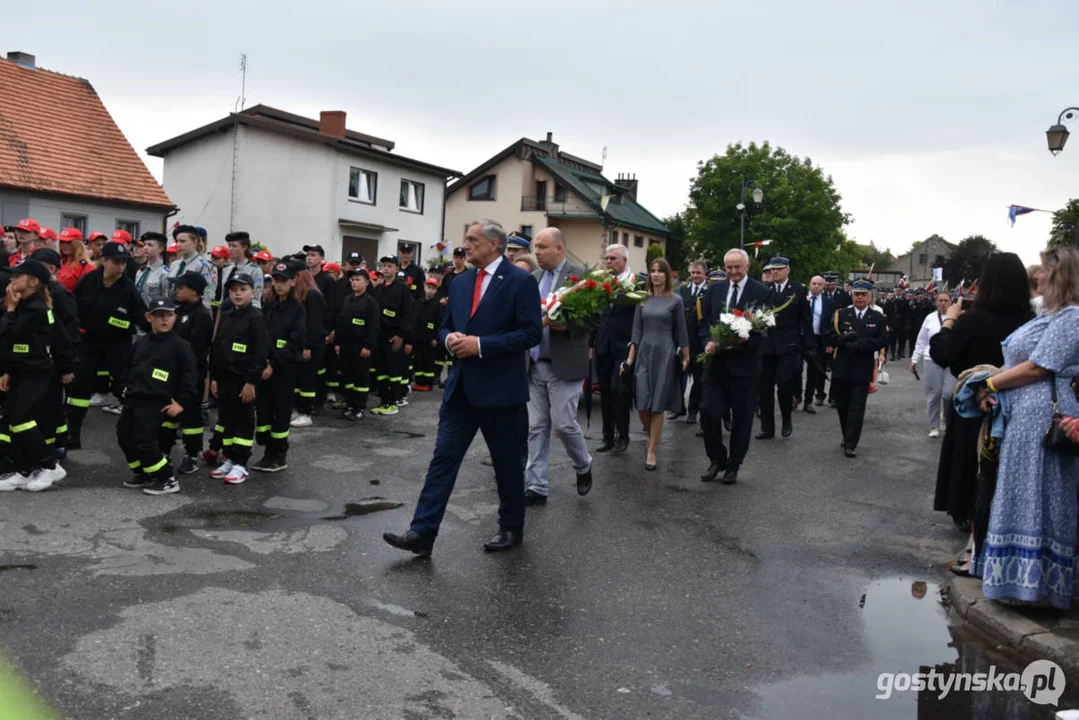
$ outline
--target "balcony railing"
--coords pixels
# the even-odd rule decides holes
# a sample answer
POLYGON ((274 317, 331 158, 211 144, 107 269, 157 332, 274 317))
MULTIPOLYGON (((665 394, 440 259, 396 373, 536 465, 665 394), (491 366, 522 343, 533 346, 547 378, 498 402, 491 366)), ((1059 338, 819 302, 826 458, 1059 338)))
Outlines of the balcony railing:
POLYGON ((521 196, 521 211, 533 211, 546 212, 553 215, 576 214, 595 214, 595 210, 591 207, 574 199, 556 199, 552 196, 521 196))

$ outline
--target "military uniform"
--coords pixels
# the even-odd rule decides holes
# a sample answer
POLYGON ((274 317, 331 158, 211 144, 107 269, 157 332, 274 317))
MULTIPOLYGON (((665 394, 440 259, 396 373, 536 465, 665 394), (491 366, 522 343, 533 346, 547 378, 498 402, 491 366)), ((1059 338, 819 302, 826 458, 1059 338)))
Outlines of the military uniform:
MULTIPOLYGON (((186 272, 196 272, 203 276, 206 281, 207 289, 203 294, 203 304, 209 309, 215 297, 219 277, 217 267, 211 262, 201 255, 195 253, 187 258, 177 257, 168 270, 168 276, 169 282, 174 284, 177 279, 186 272)), ((175 301, 175 290, 173 289, 171 295, 175 301)))
MULTIPOLYGON (((778 283, 772 283, 769 288, 772 293, 770 302, 773 307, 778 307, 790 300, 790 304, 775 316, 775 325, 763 339, 761 378, 759 401, 761 429, 757 439, 765 439, 775 435, 775 405, 777 395, 782 422, 782 433, 785 438, 792 433, 792 415, 795 399, 799 394, 801 357, 792 345, 809 350, 813 345, 812 319, 805 287, 793 280, 788 280, 781 289, 778 283)), ((771 265, 789 265, 787 258, 772 258, 771 265)))

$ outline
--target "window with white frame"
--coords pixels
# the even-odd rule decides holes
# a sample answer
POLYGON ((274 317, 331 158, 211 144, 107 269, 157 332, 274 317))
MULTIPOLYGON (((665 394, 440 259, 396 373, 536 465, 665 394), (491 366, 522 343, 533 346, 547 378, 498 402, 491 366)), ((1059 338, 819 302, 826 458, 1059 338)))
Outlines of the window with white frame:
POLYGON ((353 167, 350 170, 350 176, 348 192, 349 199, 368 204, 376 205, 377 191, 377 173, 353 167))
POLYGON ((406 180, 402 180, 400 186, 399 209, 410 212, 423 213, 424 191, 424 184, 417 182, 406 180))
POLYGON ((128 232, 132 239, 137 239, 140 234, 140 224, 138 221, 134 221, 118 219, 116 223, 116 230, 124 230, 128 232))
POLYGON ((87 224, 87 217, 84 215, 69 214, 65 213, 61 215, 61 222, 60 224, 61 230, 68 228, 75 228, 85 236, 87 224))

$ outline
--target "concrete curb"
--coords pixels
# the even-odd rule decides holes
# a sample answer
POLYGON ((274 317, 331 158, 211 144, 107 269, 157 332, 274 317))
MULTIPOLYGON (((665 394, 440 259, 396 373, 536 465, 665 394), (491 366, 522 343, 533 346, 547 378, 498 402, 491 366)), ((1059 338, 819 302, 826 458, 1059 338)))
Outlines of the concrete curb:
POLYGON ((950 598, 952 607, 961 618, 980 629, 992 639, 1011 648, 1020 655, 1031 660, 1044 658, 1051 660, 1061 667, 1070 681, 1079 680, 1079 643, 1056 633, 1051 629, 1032 620, 1006 605, 985 599, 981 592, 981 579, 952 576, 950 586, 950 598))

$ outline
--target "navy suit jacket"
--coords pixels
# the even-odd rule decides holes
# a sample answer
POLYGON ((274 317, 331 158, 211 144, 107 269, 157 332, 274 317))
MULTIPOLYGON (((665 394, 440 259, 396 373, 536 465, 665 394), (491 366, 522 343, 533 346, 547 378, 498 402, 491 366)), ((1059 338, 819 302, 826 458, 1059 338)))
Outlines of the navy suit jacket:
POLYGON ((469 404, 475 408, 503 408, 526 405, 529 398, 527 374, 528 349, 539 344, 542 336, 542 323, 538 283, 532 276, 503 257, 482 298, 474 316, 470 317, 477 272, 475 267, 455 278, 451 286, 440 332, 440 340, 444 347, 448 334, 458 332, 479 337, 481 356, 455 359, 446 381, 444 399, 451 398, 459 384, 469 404))
MULTIPOLYGON (((724 350, 713 356, 704 365, 705 379, 723 376, 750 378, 759 374, 761 366, 761 352, 764 338, 754 332, 748 341, 739 348, 724 350)), ((726 302, 730 284, 730 280, 722 280, 709 287, 702 299, 702 317, 698 331, 702 346, 711 341, 710 329, 712 325, 718 324, 719 316, 726 311, 726 302)), ((772 292, 762 283, 752 278, 747 278, 741 295, 736 306, 738 309, 757 308, 768 309, 771 305, 772 292)))
MULTIPOLYGON (((831 322, 835 311, 837 309, 832 299, 823 291, 818 297, 818 302, 821 306, 820 338, 822 342, 828 326, 831 322)), ((807 303, 810 304, 810 329, 812 329, 812 304, 811 296, 807 296, 807 303)))

